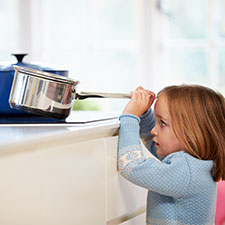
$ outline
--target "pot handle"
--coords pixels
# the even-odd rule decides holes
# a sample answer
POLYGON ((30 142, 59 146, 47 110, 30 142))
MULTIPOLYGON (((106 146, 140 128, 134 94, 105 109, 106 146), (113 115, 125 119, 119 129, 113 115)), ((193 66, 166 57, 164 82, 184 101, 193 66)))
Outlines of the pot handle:
POLYGON ((131 98, 131 95, 130 94, 122 93, 111 93, 95 92, 79 92, 81 93, 76 93, 75 99, 84 100, 82 99, 91 98, 131 98))

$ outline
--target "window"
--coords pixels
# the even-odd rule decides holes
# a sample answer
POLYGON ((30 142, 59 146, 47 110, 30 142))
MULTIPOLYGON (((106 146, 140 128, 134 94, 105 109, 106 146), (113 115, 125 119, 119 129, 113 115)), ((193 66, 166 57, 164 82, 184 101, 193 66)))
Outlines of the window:
POLYGON ((162 81, 162 86, 177 83, 194 83, 206 85, 225 93, 225 82, 224 73, 225 63, 224 59, 225 53, 225 41, 224 37, 225 31, 224 13, 225 7, 225 2, 221 0, 201 0, 197 1, 193 0, 185 0, 181 1, 177 0, 158 0, 156 3, 156 12, 160 18, 161 34, 161 38, 157 40, 157 45, 161 47, 158 56, 159 61, 155 63, 157 73, 162 81))
MULTIPOLYGON (((2 34, 0 38, 0 61, 7 61, 11 59, 10 53, 17 52, 26 52, 30 55, 23 60, 50 65, 54 68, 62 67, 69 70, 70 77, 80 81, 77 91, 124 92, 129 92, 138 85, 142 85, 157 92, 163 87, 171 84, 194 83, 206 85, 219 90, 225 95, 225 27, 225 4, 223 0, 135 0, 69 0, 65 1, 57 0, 0 0, 0 19, 7 22, 0 25, 2 34)), ((127 100, 99 100, 106 110, 122 110, 127 100)))
POLYGON ((109 1, 101 0, 94 1, 90 0, 68 0, 64 5, 61 0, 46 0, 42 2, 42 37, 43 41, 42 46, 42 58, 47 62, 51 62, 64 65, 71 70, 71 76, 81 81, 80 86, 87 90, 97 91, 128 92, 133 85, 135 87, 137 52, 138 51, 135 22, 135 0, 107 0, 109 1))
POLYGON ((10 61, 12 58, 9 53, 9 52, 13 53, 14 49, 17 49, 19 46, 19 42, 20 38, 19 33, 19 22, 18 17, 19 19, 18 4, 18 0, 9 1, 5 0, 0 0, 0 22, 1 20, 0 27, 1 32, 0 39, 0 53, 1 51, 0 57, 0 61, 10 61))
MULTIPOLYGON (((62 67, 69 70, 70 77, 80 81, 78 91, 120 92, 129 93, 131 89, 135 88, 138 82, 138 63, 139 51, 138 30, 136 10, 137 0, 94 0, 69 0, 65 1, 57 0, 20 0, 21 5, 20 10, 27 13, 23 17, 21 23, 31 22, 26 26, 22 30, 30 40, 26 41, 21 40, 21 44, 31 55, 23 60, 28 59, 33 62, 50 64, 54 68, 62 67)), ((108 100, 99 100, 104 106, 105 110, 121 110, 127 100, 108 100)))

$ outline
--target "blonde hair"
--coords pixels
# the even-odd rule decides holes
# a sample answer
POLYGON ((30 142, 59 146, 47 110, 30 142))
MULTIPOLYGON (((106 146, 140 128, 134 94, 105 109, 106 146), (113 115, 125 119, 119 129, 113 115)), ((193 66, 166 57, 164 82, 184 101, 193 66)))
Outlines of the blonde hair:
POLYGON ((214 181, 225 180, 225 101, 223 96, 209 88, 197 85, 181 85, 177 86, 170 86, 163 89, 158 95, 163 95, 166 99, 172 127, 174 133, 180 142, 185 148, 187 152, 193 156, 202 160, 213 160, 214 164, 212 174, 214 181))

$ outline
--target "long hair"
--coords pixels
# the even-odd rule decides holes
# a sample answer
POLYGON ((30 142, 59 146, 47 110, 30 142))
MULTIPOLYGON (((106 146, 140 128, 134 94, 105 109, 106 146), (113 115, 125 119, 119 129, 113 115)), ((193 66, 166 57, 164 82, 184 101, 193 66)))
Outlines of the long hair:
POLYGON ((172 128, 174 133, 180 142, 185 148, 187 152, 193 156, 202 160, 213 160, 214 164, 212 174, 214 181, 225 180, 225 101, 223 96, 215 91, 206 87, 195 85, 180 85, 178 86, 170 86, 163 89, 159 94, 165 96, 166 98, 172 128))

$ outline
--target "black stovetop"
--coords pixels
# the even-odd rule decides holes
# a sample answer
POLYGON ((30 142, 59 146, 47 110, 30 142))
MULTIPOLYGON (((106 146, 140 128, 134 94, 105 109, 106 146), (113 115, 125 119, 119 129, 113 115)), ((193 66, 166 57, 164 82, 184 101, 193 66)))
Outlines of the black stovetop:
POLYGON ((112 112, 94 111, 72 111, 70 115, 65 119, 56 119, 47 117, 32 115, 19 115, 21 116, 15 115, 17 116, 11 115, 0 115, 0 124, 54 124, 59 123, 78 124, 87 123, 106 120, 118 118, 119 113, 112 112))

